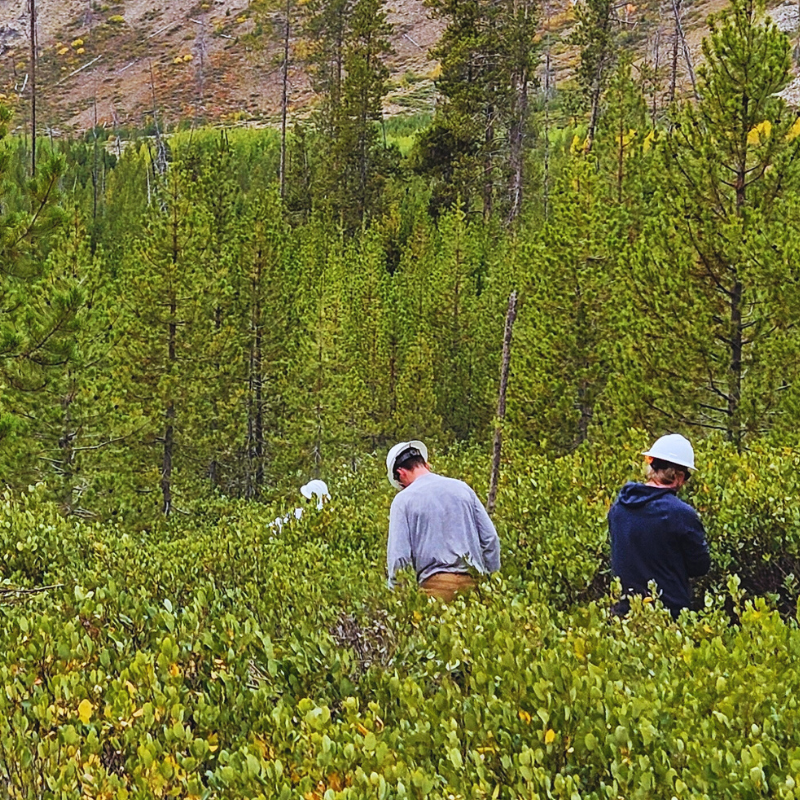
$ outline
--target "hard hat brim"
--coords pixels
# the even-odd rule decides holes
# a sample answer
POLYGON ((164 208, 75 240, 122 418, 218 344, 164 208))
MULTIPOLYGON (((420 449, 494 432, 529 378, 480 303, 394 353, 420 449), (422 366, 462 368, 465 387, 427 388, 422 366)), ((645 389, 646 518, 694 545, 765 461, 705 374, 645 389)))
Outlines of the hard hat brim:
POLYGON ((663 453, 655 453, 650 450, 641 453, 641 455, 659 459, 683 467, 693 473, 697 471, 697 468, 692 464, 686 464, 684 459, 677 457, 671 457, 663 453))

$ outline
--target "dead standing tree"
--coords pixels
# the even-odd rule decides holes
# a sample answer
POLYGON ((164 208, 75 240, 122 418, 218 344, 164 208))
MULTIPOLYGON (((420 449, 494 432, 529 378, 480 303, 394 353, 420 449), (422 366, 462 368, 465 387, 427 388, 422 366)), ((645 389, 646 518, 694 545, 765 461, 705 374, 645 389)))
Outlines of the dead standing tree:
POLYGON ((502 445, 502 429, 506 412, 506 399, 510 366, 511 347, 513 334, 513 328, 516 317, 517 305, 517 292, 513 291, 509 297, 505 323, 502 356, 500 385, 493 445, 492 466, 489 494, 487 501, 487 511, 492 514, 495 506, 498 488, 502 445))
POLYGON ((37 15, 36 10, 36 0, 29 0, 30 44, 30 69, 31 103, 31 172, 34 177, 36 173, 36 73, 37 51, 36 22, 37 15))
POLYGON ((676 97, 679 55, 683 54, 684 59, 692 87, 694 99, 699 101, 699 95, 690 53, 683 28, 682 21, 682 0, 670 0, 675 26, 674 32, 669 95, 669 103, 673 103, 676 97))

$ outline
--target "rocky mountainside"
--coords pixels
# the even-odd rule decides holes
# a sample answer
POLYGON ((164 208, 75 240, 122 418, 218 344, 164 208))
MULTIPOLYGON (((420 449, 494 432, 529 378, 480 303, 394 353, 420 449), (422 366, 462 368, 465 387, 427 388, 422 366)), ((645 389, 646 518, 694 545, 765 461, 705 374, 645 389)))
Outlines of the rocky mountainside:
MULTIPOLYGON (((96 122, 108 126, 143 127, 155 110, 165 120, 247 121, 254 125, 273 122, 281 99, 278 45, 266 50, 254 47, 248 34, 255 26, 246 0, 116 0, 37 0, 39 65, 38 124, 54 133, 84 131, 96 122)), ((441 33, 441 23, 430 18, 422 0, 386 0, 393 25, 392 90, 385 106, 388 115, 432 109, 436 66, 427 53, 441 33)), ((24 119, 30 88, 28 78, 28 0, 0 0, 0 91, 21 104, 18 120, 24 119)), ((667 63, 674 24, 672 2, 660 0, 661 6, 630 3, 620 5, 620 20, 628 46, 635 48, 640 59, 667 63)), ((564 41, 574 21, 570 1, 560 7, 557 2, 545 7, 553 44, 551 54, 557 81, 569 76, 577 55, 564 41)), ((723 6, 724 0, 684 0, 682 17, 691 60, 698 61, 707 15, 723 6)), ((291 70, 291 112, 301 114, 308 110, 313 96, 306 77, 299 68, 291 70)), ((772 10, 773 15, 788 32, 797 29, 797 3, 791 2, 772 10)))

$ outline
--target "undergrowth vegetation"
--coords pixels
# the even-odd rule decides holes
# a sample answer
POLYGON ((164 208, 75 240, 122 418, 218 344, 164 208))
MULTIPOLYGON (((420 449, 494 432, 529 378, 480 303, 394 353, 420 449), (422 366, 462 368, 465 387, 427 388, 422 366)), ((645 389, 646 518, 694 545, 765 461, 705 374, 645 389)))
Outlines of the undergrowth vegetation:
MULTIPOLYGON (((604 569, 606 546, 605 511, 620 481, 638 478, 639 436, 617 451, 585 448, 555 461, 518 448, 508 455, 496 518, 503 546, 503 570, 448 607, 417 593, 413 576, 392 593, 385 586, 383 563, 390 492, 377 459, 340 474, 330 503, 275 532, 267 522, 280 507, 219 499, 140 531, 64 518, 37 487, 0 505, 0 553, 3 569, 0 639, 0 784, 8 797, 401 798, 512 798, 793 797, 800 774, 800 731, 797 724, 799 632, 791 614, 778 614, 775 603, 795 604, 797 591, 788 575, 780 595, 754 598, 734 573, 751 567, 754 548, 765 565, 798 553, 797 456, 764 445, 739 456, 731 446, 709 440, 699 450, 699 470, 690 492, 707 525, 716 573, 699 596, 700 611, 684 613, 678 624, 648 597, 623 622, 609 614, 610 595, 585 596, 604 569)), ((483 453, 458 447, 433 458, 438 468, 485 489, 483 453)))

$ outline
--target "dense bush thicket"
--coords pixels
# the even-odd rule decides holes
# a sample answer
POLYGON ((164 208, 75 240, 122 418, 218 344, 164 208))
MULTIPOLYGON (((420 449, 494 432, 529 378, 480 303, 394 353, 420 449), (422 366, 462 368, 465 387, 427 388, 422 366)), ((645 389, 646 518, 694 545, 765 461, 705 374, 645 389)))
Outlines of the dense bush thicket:
MULTIPOLYGON (((485 581, 473 595, 446 607, 417 593, 412 580, 393 593, 385 587, 383 563, 390 492, 377 458, 333 485, 333 502, 274 533, 267 524, 277 509, 237 500, 209 502, 201 519, 178 516, 147 531, 66 519, 35 490, 0 504, 0 551, 3 567, 0 637, 0 786, 8 797, 464 798, 794 797, 800 773, 800 732, 796 724, 800 638, 796 624, 782 620, 768 599, 748 600, 730 572, 746 564, 755 545, 765 563, 776 553, 797 556, 800 546, 795 457, 766 447, 740 457, 731 445, 710 443, 701 449, 693 501, 703 509, 717 572, 697 612, 686 612, 678 623, 651 602, 637 603, 627 621, 609 616, 610 596, 581 600, 602 566, 606 549, 605 510, 619 482, 637 474, 639 439, 616 451, 586 449, 555 461, 522 450, 513 455, 496 515, 505 557, 502 575, 485 581), (51 588, 28 595, 10 589, 51 588)), ((433 457, 444 472, 468 477, 481 489, 475 451, 433 457)))

